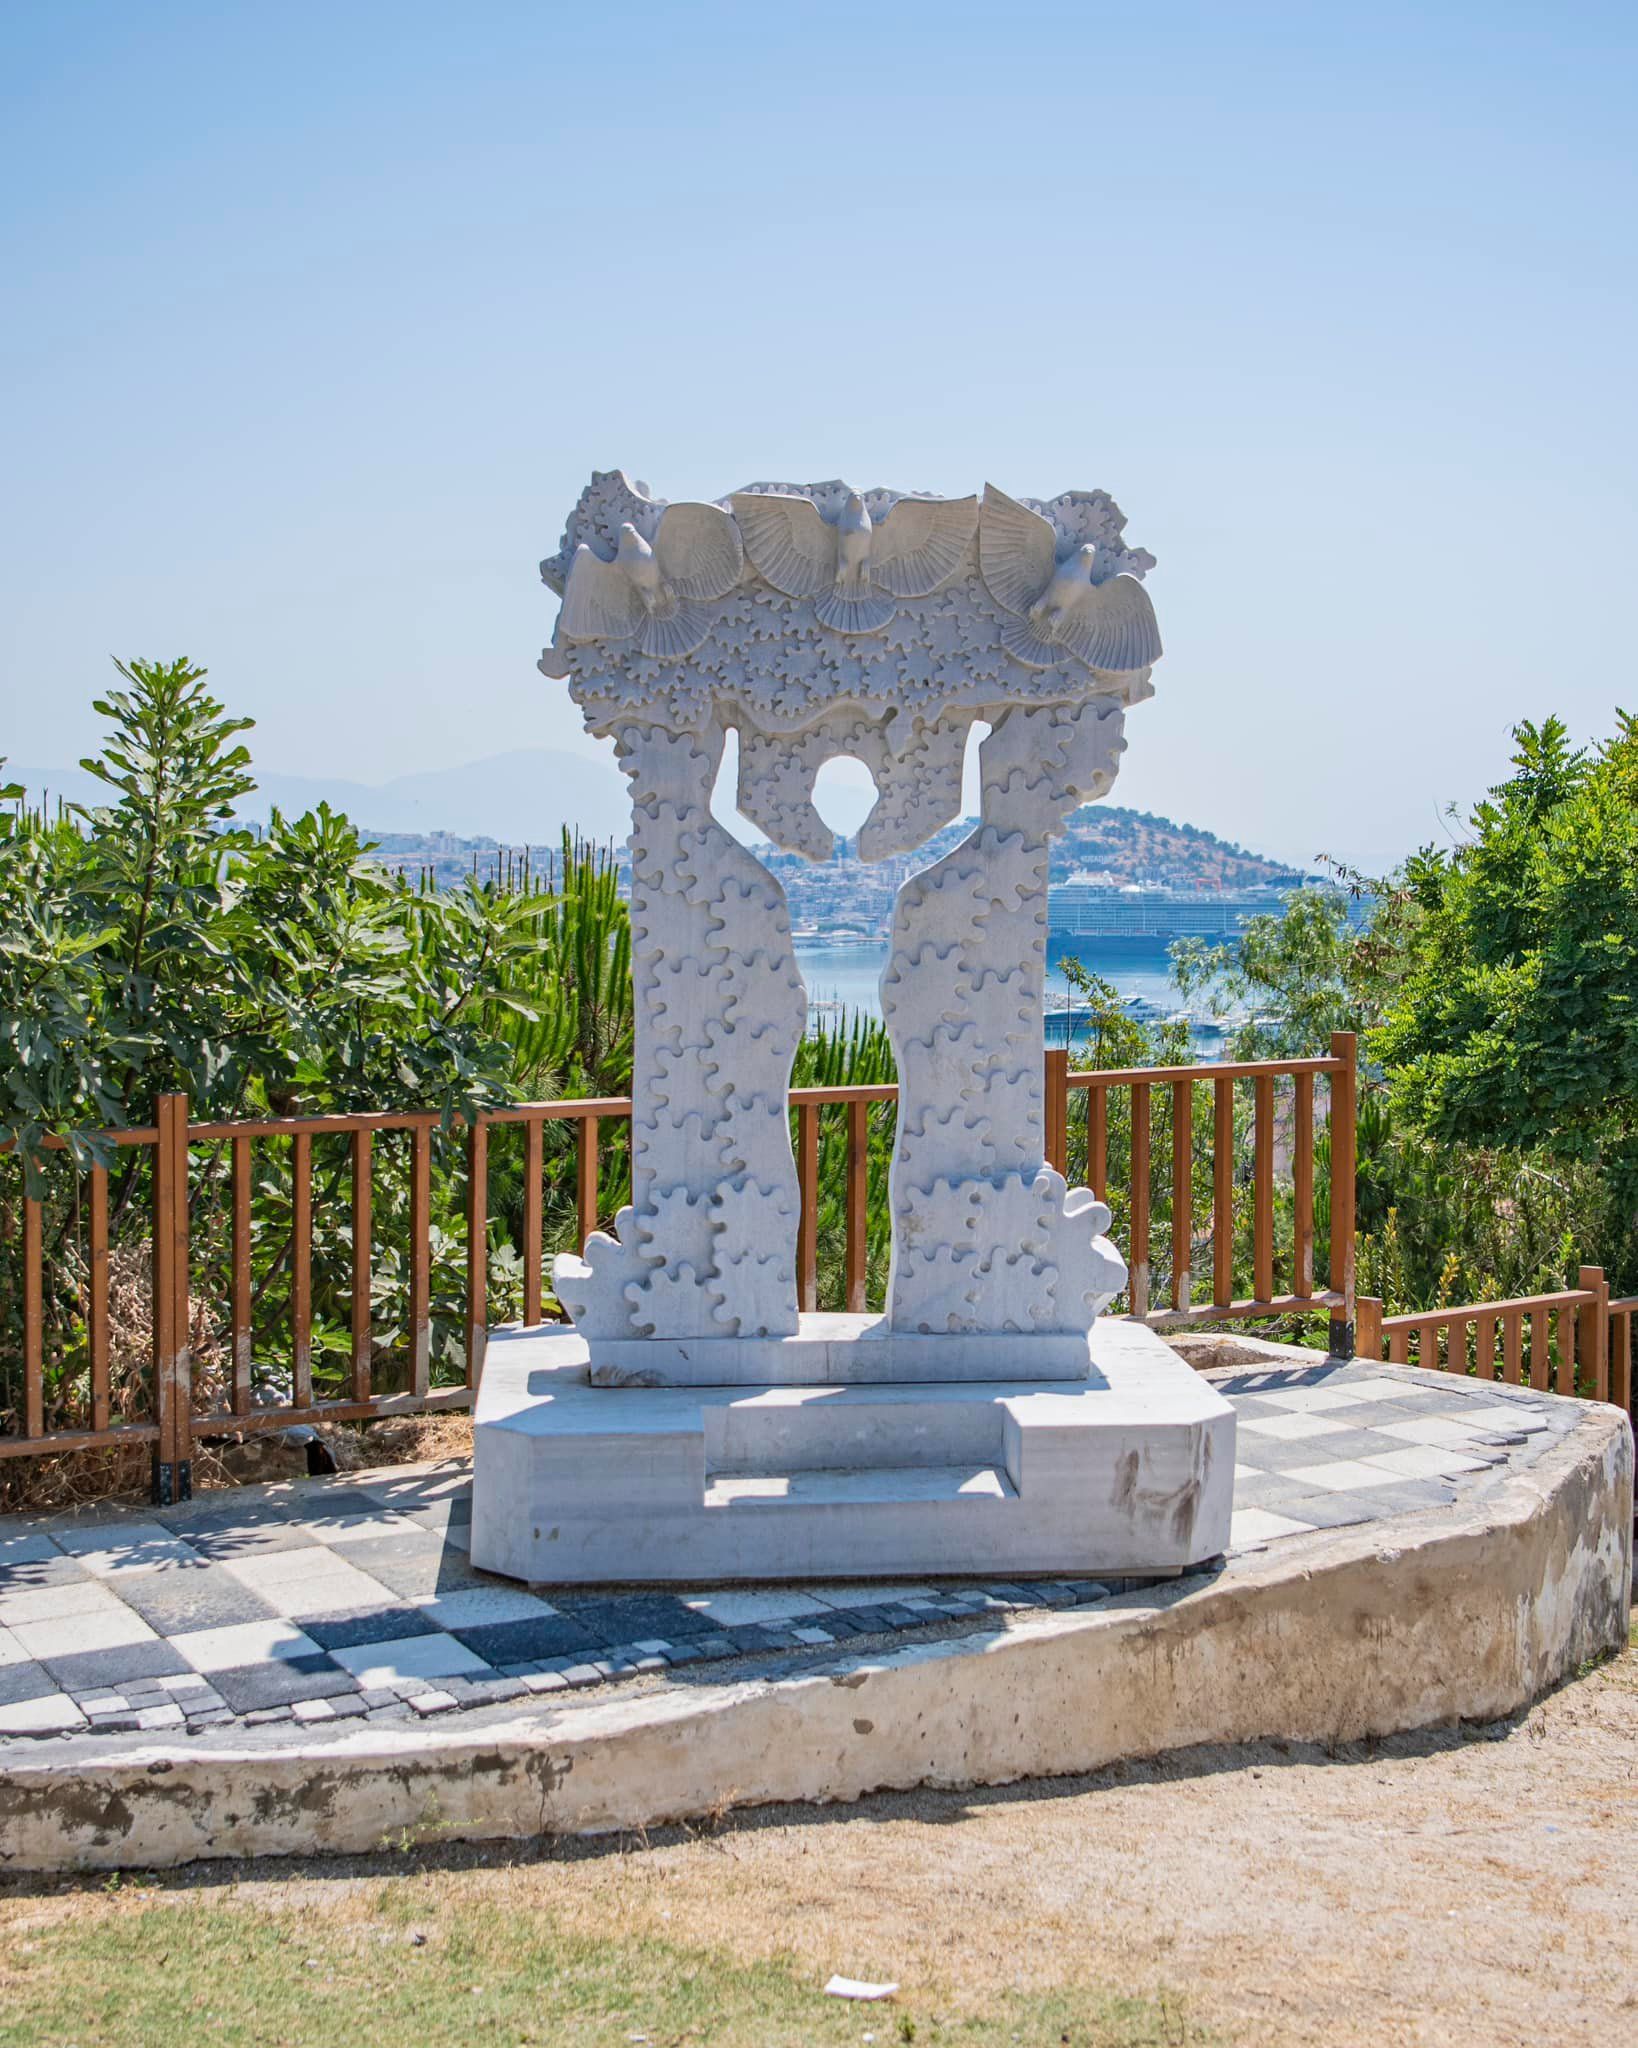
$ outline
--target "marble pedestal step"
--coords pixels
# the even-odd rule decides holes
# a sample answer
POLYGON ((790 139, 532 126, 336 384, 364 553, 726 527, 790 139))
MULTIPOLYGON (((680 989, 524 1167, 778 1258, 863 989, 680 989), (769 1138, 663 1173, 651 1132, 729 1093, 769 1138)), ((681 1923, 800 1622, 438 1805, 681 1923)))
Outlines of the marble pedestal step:
POLYGON ((592 1386, 587 1343, 573 1332, 507 1329, 492 1332, 475 1416, 472 1562, 480 1568, 540 1584, 754 1581, 789 1578, 1174 1572, 1222 1553, 1228 1539, 1234 1459, 1234 1413, 1215 1390, 1142 1325, 1100 1321, 1083 1347, 1078 1384, 1047 1377, 870 1385, 671 1388, 592 1386))
POLYGON ((889 1329, 885 1316, 828 1312, 800 1314, 798 1332, 786 1337, 600 1338, 589 1340, 589 1378, 593 1385, 608 1387, 712 1386, 789 1386, 1006 1380, 1082 1380, 1088 1371, 1085 1335, 1057 1332, 922 1334, 889 1329))

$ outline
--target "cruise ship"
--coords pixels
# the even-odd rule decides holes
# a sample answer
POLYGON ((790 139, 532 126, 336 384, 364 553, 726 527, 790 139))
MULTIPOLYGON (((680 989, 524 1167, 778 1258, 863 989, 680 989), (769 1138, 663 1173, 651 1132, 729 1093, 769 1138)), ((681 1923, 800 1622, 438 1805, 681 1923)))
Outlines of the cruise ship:
MULTIPOLYGON (((1162 952, 1175 940, 1192 937, 1218 942, 1234 938, 1252 917, 1278 913, 1293 890, 1288 886, 1262 887, 1233 891, 1186 891, 1115 883, 1106 877, 1078 874, 1052 886, 1049 897, 1049 925, 1053 952, 1057 955, 1093 941, 1098 956, 1162 952)), ((1366 905, 1362 900, 1348 900, 1350 921, 1362 923, 1366 905)), ((1301 886, 1328 889, 1331 885, 1316 877, 1301 886)))

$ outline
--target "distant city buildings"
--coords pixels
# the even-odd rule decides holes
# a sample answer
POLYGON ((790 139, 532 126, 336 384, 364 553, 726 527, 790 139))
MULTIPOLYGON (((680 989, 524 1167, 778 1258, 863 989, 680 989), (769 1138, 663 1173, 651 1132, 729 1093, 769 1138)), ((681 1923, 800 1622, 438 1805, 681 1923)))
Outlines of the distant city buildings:
MULTIPOLYGON (((1103 955, 1160 953, 1178 939, 1230 940, 1255 916, 1276 913, 1297 888, 1333 888, 1328 879, 1267 860, 1192 826, 1115 806, 1095 805, 1078 812, 1055 850, 1048 908, 1054 955, 1082 946, 1103 955)), ((973 827, 968 819, 946 829, 914 853, 874 863, 861 861, 845 836, 831 859, 820 864, 764 846, 758 855, 785 888, 793 929, 799 938, 835 943, 887 939, 895 898, 904 879, 950 852, 973 827)), ((469 879, 515 888, 552 887, 561 858, 558 847, 506 848, 494 842, 439 833, 381 835, 376 857, 382 864, 449 888, 469 879)), ((1349 899, 1349 916, 1359 924, 1369 908, 1366 899, 1349 899)), ((624 880, 627 859, 622 846, 616 854, 624 880)))

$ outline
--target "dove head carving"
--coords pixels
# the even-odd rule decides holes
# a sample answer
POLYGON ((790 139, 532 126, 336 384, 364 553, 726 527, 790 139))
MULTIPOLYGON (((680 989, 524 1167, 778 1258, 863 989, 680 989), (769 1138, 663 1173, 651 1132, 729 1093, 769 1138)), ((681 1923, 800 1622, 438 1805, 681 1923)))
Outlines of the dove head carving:
POLYGON ((654 549, 631 522, 625 522, 619 529, 615 562, 629 579, 646 611, 652 616, 663 617, 676 609, 677 597, 663 577, 654 549))

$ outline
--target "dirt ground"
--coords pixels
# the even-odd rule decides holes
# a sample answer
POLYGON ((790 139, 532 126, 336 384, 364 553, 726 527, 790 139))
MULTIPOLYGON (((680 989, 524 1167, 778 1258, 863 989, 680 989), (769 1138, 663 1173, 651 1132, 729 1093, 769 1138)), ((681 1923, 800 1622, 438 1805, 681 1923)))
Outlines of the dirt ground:
POLYGON ((0 1883, 0 1946, 69 1915, 118 1914, 200 1899, 342 1925, 380 1911, 385 1887, 446 1931, 487 1907, 527 1911, 572 1932, 654 1936, 747 1960, 785 1956, 816 1975, 890 1976, 952 2016, 986 2011, 1006 1988, 1098 1984, 1125 1994, 1177 1998, 1193 2029, 1252 2045, 1633 2043, 1638 2034, 1638 1652, 1632 1648, 1507 1723, 1324 1751, 1285 1745, 1187 1752, 1159 1762, 1001 1790, 877 1797, 844 1809, 783 1808, 729 1816, 717 1830, 521 1849, 437 1847, 337 1864, 214 1865, 133 1882, 0 1883))

